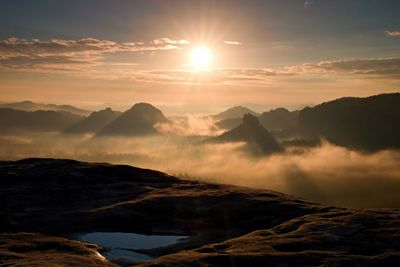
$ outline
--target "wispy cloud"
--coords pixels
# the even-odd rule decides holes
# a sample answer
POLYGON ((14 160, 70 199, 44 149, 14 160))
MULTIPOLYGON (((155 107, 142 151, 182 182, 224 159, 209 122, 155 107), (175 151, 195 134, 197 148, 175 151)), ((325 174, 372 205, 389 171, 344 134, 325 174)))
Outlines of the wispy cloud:
POLYGON ((189 42, 185 40, 174 40, 167 38, 162 38, 156 39, 147 44, 142 42, 126 42, 120 43, 108 40, 101 40, 93 38, 87 38, 76 40, 53 39, 49 40, 44 40, 34 39, 28 40, 13 37, 0 42, 0 58, 8 58, 18 56, 35 56, 72 55, 86 53, 96 54, 103 53, 109 53, 125 51, 133 52, 140 51, 150 51, 159 50, 178 49, 183 45, 189 44, 189 42))
POLYGON ((225 44, 230 45, 241 45, 241 42, 237 41, 224 41, 225 44))
POLYGON ((371 58, 369 59, 354 59, 344 60, 324 61, 317 63, 307 63, 303 64, 278 67, 258 68, 235 68, 215 69, 209 72, 198 72, 182 70, 167 70, 151 71, 144 73, 141 77, 142 81, 148 80, 175 83, 203 84, 206 83, 239 83, 252 82, 261 83, 281 78, 316 76, 320 77, 321 75, 332 76, 341 76, 362 75, 374 78, 383 78, 400 79, 400 58, 371 58))
POLYGON ((302 71, 306 73, 312 73, 319 72, 331 74, 342 75, 374 75, 389 76, 393 78, 400 78, 400 58, 371 58, 369 59, 354 59, 346 60, 324 61, 320 62, 316 64, 303 64, 301 67, 302 71))
POLYGON ((167 38, 162 38, 156 39, 147 43, 141 42, 126 42, 120 43, 108 40, 101 40, 93 38, 85 38, 77 40, 53 39, 49 40, 29 39, 31 40, 12 37, 0 42, 0 70, 39 71, 80 71, 86 68, 91 68, 100 64, 105 54, 109 53, 124 52, 144 52, 148 51, 153 52, 163 50, 172 50, 179 49, 190 43, 185 40, 174 40, 167 38))
POLYGON ((291 73, 283 69, 259 68, 233 68, 229 69, 214 69, 210 71, 200 72, 189 70, 164 70, 144 71, 132 72, 129 74, 125 74, 124 77, 132 80, 144 82, 161 83, 184 84, 235 84, 247 82, 254 82, 259 83, 274 77, 286 77, 296 75, 295 73, 291 73))
POLYGON ((254 83, 261 84, 268 83, 275 79, 284 79, 292 77, 319 77, 324 76, 328 77, 343 76, 364 76, 372 78, 381 78, 400 79, 400 58, 368 59, 337 60, 335 61, 324 61, 317 63, 309 63, 279 67, 257 68, 221 68, 208 71, 200 72, 182 69, 168 70, 139 70, 130 68, 126 68, 115 63, 110 67, 109 63, 103 63, 84 59, 76 60, 72 58, 59 56, 61 57, 52 57, 43 63, 41 59, 31 59, 21 58, 17 63, 15 58, 0 60, 0 69, 24 72, 43 72, 74 73, 79 76, 94 79, 119 80, 126 80, 150 83, 189 84, 239 84, 254 83))
MULTIPOLYGON (((107 62, 104 58, 106 54, 120 52, 138 52, 181 49, 191 43, 186 40, 175 40, 163 37, 146 43, 142 42, 127 42, 119 43, 114 41, 89 38, 74 40, 53 39, 45 41, 36 39, 29 40, 25 39, 11 38, 0 42, 0 70, 20 72, 67 73, 94 79, 123 80, 132 80, 141 82, 158 83, 188 84, 261 83, 268 83, 273 79, 294 77, 298 76, 302 77, 313 76, 363 75, 378 78, 400 79, 400 58, 377 58, 336 60, 275 67, 255 68, 219 68, 209 71, 199 72, 186 69, 142 70, 135 68, 127 68, 124 62, 107 62)), ((239 45, 238 41, 224 41, 230 45, 239 45)))
POLYGON ((325 61, 317 63, 309 63, 279 67, 259 68, 221 68, 208 71, 200 72, 188 70, 162 70, 140 71, 129 70, 106 75, 101 75, 113 79, 126 79, 140 82, 155 83, 185 84, 189 85, 196 84, 254 84, 264 85, 269 84, 273 81, 298 77, 315 77, 362 76, 370 78, 379 78, 400 79, 400 58, 386 58, 384 59, 355 59, 347 60, 325 61))
POLYGON ((385 31, 386 36, 391 37, 400 37, 400 31, 385 31))
POLYGON ((179 40, 173 40, 169 38, 164 38, 166 37, 162 38, 154 39, 152 43, 156 45, 164 45, 168 44, 179 45, 186 45, 190 44, 190 42, 186 40, 183 39, 179 40))

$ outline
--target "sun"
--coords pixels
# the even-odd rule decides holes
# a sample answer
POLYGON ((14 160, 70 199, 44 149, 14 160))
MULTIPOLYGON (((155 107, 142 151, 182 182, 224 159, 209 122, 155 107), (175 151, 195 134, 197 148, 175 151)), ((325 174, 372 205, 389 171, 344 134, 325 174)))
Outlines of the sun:
POLYGON ((191 54, 191 66, 196 69, 198 70, 202 70, 206 69, 211 65, 212 61, 212 52, 207 47, 201 46, 197 46, 199 47, 194 48, 191 54))

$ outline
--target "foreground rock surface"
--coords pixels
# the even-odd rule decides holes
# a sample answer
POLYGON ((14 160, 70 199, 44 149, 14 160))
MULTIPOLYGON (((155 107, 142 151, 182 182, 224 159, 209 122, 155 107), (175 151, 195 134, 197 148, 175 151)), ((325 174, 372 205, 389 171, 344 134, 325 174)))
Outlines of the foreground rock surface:
POLYGON ((74 266, 110 266, 114 264, 103 259, 97 252, 103 250, 99 246, 83 242, 69 240, 72 234, 99 231, 153 234, 181 234, 191 236, 187 241, 166 247, 139 251, 157 258, 142 265, 147 266, 323 266, 358 265, 395 266, 400 259, 400 210, 358 210, 329 207, 275 192, 181 180, 160 172, 119 165, 86 163, 69 160, 41 159, 27 159, 13 162, 0 162, 0 266, 49 265, 74 266))
POLYGON ((395 211, 369 211, 354 211, 332 212, 320 214, 308 215, 291 220, 273 228, 265 230, 258 230, 243 236, 218 243, 208 245, 189 251, 184 251, 159 258, 141 266, 398 266, 400 259, 400 213, 395 211))
POLYGON ((39 234, 27 233, 4 233, 0 235, 0 265, 3 266, 96 266, 111 267, 115 265, 107 261, 98 253, 99 247, 98 245, 83 242, 68 240, 63 238, 39 234))

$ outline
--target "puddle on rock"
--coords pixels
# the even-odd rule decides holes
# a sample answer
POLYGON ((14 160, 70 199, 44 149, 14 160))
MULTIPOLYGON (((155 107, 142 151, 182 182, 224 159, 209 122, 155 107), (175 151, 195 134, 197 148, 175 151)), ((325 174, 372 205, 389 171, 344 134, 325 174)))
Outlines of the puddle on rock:
POLYGON ((87 233, 79 236, 79 240, 98 244, 109 250, 105 252, 104 251, 103 256, 112 261, 125 262, 130 263, 137 262, 141 262, 154 259, 148 255, 131 251, 131 249, 151 249, 175 244, 184 240, 188 236, 159 235, 146 235, 130 233, 116 232, 93 232, 91 233, 87 233))

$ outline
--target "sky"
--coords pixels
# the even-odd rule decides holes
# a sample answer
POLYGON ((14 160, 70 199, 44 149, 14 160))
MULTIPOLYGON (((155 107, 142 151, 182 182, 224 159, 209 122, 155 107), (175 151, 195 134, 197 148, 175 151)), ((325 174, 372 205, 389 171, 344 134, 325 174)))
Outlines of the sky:
POLYGON ((1 0, 0 8, 0 102, 31 100, 44 103, 70 104, 89 109, 98 109, 110 106, 115 109, 124 109, 137 102, 150 102, 170 114, 203 113, 217 112, 229 106, 245 105, 259 111, 282 106, 293 109, 345 96, 361 96, 400 91, 400 0, 243 0, 239 1, 229 0, 202 1, 196 0, 56 0, 27 1, 21 0, 1 0), (195 54, 199 47, 208 52, 195 54), (200 66, 198 60, 207 61, 200 66))

